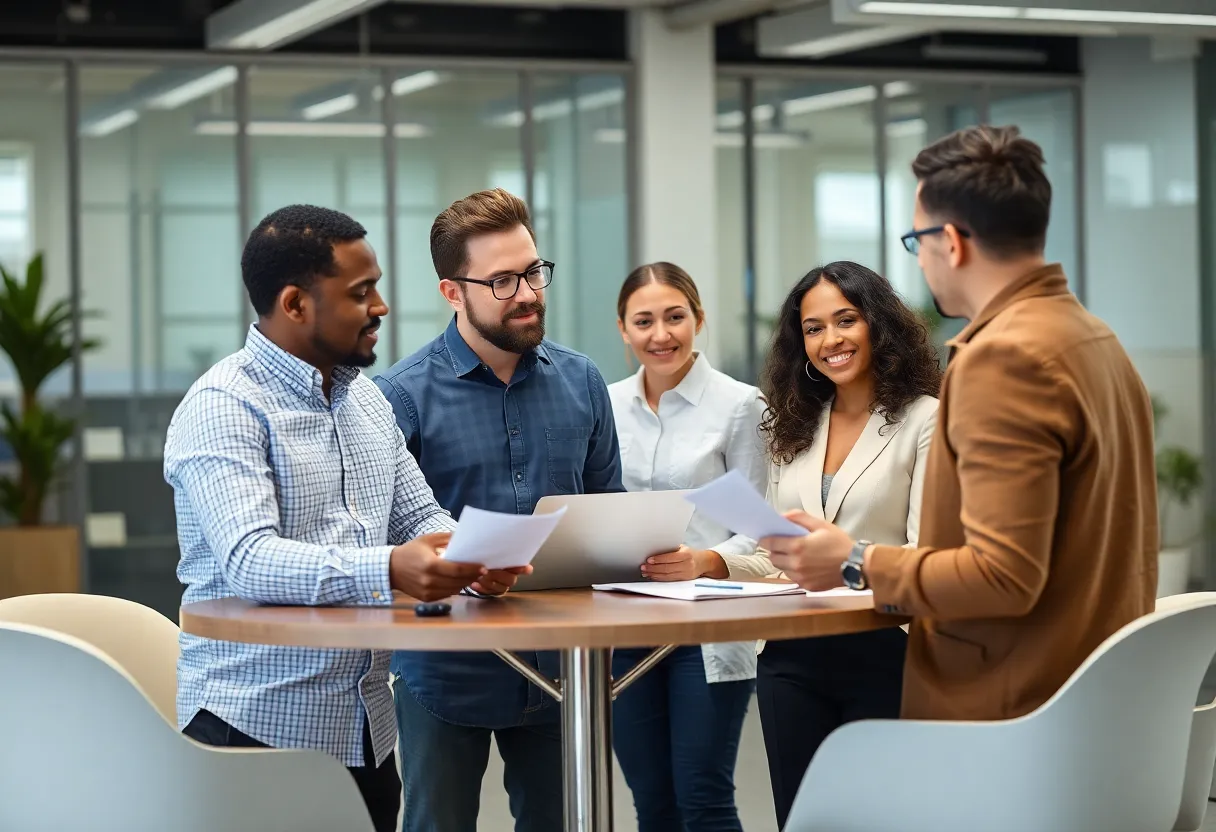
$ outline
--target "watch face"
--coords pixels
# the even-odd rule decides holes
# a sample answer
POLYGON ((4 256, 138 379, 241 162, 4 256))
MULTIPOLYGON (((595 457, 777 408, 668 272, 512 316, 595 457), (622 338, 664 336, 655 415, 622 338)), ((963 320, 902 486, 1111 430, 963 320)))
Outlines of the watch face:
POLYGON ((859 567, 852 563, 846 563, 842 569, 842 576, 847 586, 853 589, 860 589, 863 582, 861 571, 859 567))

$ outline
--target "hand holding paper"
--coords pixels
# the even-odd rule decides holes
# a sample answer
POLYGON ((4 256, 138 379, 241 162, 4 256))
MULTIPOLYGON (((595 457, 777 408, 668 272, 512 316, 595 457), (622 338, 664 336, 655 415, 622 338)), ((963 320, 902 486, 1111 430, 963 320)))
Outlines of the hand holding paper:
POLYGON ((443 555, 448 561, 483 564, 489 570, 500 570, 529 565, 541 546, 556 527, 566 511, 565 506, 553 513, 536 515, 521 515, 492 512, 466 505, 461 513, 457 527, 443 555))

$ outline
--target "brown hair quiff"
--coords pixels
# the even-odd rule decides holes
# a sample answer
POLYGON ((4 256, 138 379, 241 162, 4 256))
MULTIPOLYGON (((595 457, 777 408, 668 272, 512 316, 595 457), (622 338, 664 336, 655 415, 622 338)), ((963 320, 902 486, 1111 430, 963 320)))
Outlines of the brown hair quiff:
POLYGON ((1024 137, 1016 126, 997 127, 985 125, 959 130, 924 148, 912 163, 912 171, 920 183, 919 201, 924 210, 942 222, 953 224, 969 232, 981 248, 997 259, 1010 259, 1018 256, 1039 254, 1044 250, 1049 221, 1052 189, 1044 170, 1044 155, 1039 145, 1024 137))
POLYGON ((468 261, 467 243, 471 238, 487 234, 508 231, 522 225, 535 240, 528 209, 523 200, 502 189, 479 191, 455 202, 436 217, 430 232, 430 247, 433 264, 440 281, 461 277, 468 261))
POLYGON ((655 283, 671 287, 682 293, 686 298, 695 321, 699 325, 704 323, 704 310, 697 286, 689 274, 682 268, 669 262, 662 261, 640 266, 630 273, 622 285, 617 302, 618 320, 624 321, 629 298, 643 286, 655 283))

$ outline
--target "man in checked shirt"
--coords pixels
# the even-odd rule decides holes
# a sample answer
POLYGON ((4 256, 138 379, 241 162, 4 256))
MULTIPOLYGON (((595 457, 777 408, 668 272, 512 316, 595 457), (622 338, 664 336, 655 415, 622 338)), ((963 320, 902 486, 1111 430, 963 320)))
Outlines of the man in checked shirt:
MULTIPOLYGON (((362 226, 343 213, 296 204, 271 213, 252 231, 241 258, 242 277, 259 320, 249 328, 244 348, 216 364, 189 389, 173 416, 165 447, 164 475, 174 489, 185 603, 233 596, 271 604, 390 604, 393 589, 427 601, 449 596, 471 586, 481 592, 505 591, 516 575, 447 561, 437 556, 456 524, 437 503, 397 427, 389 404, 358 368, 372 366, 380 321, 389 311, 377 288, 382 273, 362 226)), ((378 832, 388 832, 396 826, 401 790, 392 751, 397 734, 387 653, 238 644, 182 635, 178 672, 178 723, 186 735, 209 745, 322 749, 349 767, 378 832)))

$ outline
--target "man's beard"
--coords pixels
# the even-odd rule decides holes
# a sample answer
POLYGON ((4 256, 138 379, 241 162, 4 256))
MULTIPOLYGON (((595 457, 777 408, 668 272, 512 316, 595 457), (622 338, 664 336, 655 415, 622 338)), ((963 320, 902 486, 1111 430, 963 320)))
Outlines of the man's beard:
POLYGON ((470 323, 479 334, 488 342, 503 351, 518 354, 522 354, 538 347, 545 335, 545 305, 539 301, 518 306, 499 322, 491 323, 479 319, 473 311, 471 305, 466 304, 465 309, 470 323), (536 322, 523 328, 511 326, 508 322, 512 319, 529 315, 534 312, 538 315, 536 322))
MULTIPOLYGON (((314 345, 322 354, 333 358, 334 365, 355 368, 365 368, 373 366, 377 362, 377 357, 374 351, 361 352, 356 349, 348 353, 344 353, 326 343, 319 338, 314 337, 314 345)), ((380 319, 375 319, 360 332, 360 339, 368 332, 380 326, 380 319)))

